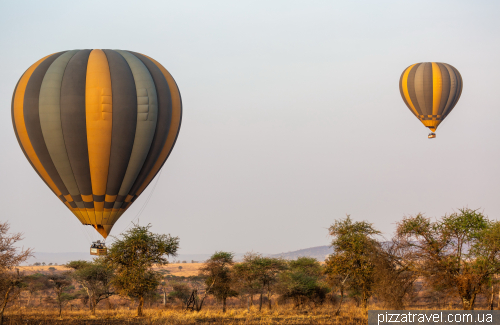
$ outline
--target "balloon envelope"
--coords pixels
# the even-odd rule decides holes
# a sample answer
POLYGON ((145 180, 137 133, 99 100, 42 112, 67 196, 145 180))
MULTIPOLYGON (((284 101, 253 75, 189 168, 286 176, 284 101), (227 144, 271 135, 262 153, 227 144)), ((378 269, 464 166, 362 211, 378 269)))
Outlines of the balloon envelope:
POLYGON ((35 63, 22 75, 14 91, 12 103, 12 120, 17 139, 28 161, 46 184, 84 225, 92 225, 105 238, 117 220, 144 190, 159 171, 171 152, 177 138, 181 123, 182 105, 179 90, 173 78, 161 64, 146 55, 128 51, 95 49, 65 51, 46 56, 35 63))
POLYGON ((450 113, 457 103, 461 95, 463 82, 460 74, 457 69, 450 65, 445 63, 426 62, 414 64, 405 69, 401 76, 399 84, 400 92, 403 100, 413 114, 427 127, 434 132, 438 126, 446 117, 450 113))

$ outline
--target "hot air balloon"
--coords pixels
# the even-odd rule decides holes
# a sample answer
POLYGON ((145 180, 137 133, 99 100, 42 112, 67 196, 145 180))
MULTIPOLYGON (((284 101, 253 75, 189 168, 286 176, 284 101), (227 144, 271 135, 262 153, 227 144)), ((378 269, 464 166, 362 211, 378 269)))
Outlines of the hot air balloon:
POLYGON ((438 126, 448 115, 456 105, 461 95, 463 82, 460 74, 457 69, 447 63, 426 62, 414 64, 405 69, 401 76, 399 84, 400 92, 403 100, 413 114, 427 127, 432 131, 428 137, 431 138, 436 138, 435 132, 438 126))
POLYGON ((144 190, 163 166, 175 144, 181 124, 182 106, 179 90, 170 73, 157 61, 145 55, 129 51, 115 50, 86 49, 60 52, 46 56, 35 63, 22 75, 14 91, 12 103, 12 120, 15 133, 21 149, 34 169, 44 182, 78 219, 84 225, 91 225, 106 239, 114 224, 144 190))

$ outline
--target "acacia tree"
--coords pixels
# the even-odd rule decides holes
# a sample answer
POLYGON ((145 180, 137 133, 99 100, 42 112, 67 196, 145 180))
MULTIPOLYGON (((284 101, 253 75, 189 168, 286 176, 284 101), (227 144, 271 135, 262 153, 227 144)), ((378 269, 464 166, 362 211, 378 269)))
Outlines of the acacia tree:
MULTIPOLYGON (((372 224, 365 221, 357 222, 353 222, 349 215, 344 219, 337 220, 329 227, 329 233, 333 238, 331 245, 335 251, 325 261, 325 272, 330 283, 335 284, 341 284, 341 301, 343 300, 344 288, 354 293, 359 293, 362 307, 366 309, 368 301, 373 292, 374 279, 374 269, 373 252, 380 249, 380 245, 373 237, 379 235, 379 231, 373 228, 372 224)), ((340 306, 337 312, 340 313, 340 306)))
POLYGON ((191 295, 191 289, 187 283, 175 282, 173 283, 172 284, 172 290, 169 294, 168 297, 173 300, 179 300, 181 303, 181 305, 186 305, 191 295))
POLYGON ((223 311, 225 314, 226 310, 226 301, 228 297, 234 297, 238 294, 234 289, 234 278, 231 269, 234 263, 233 258, 235 254, 228 252, 218 251, 211 256, 210 259, 206 260, 204 264, 200 269, 200 275, 205 277, 206 293, 215 296, 217 300, 222 301, 223 311))
POLYGON ((288 261, 288 269, 280 274, 278 287, 282 297, 292 299, 295 303, 296 307, 303 305, 307 302, 311 301, 317 304, 322 304, 324 301, 329 290, 323 282, 322 283, 323 272, 321 264, 314 258, 308 257, 300 257, 296 260, 288 261))
POLYGON ((40 273, 34 273, 23 278, 24 285, 23 289, 28 292, 28 300, 26 306, 29 307, 32 299, 35 294, 36 293, 41 291, 47 289, 47 279, 45 275, 40 273))
POLYGON ((17 243, 22 240, 22 233, 9 233, 10 227, 9 222, 4 222, 0 224, 0 325, 3 325, 3 315, 8 303, 16 296, 22 283, 22 276, 19 272, 19 270, 15 270, 16 266, 25 261, 32 255, 33 249, 20 249, 17 247, 17 243))
POLYGON ((286 261, 280 258, 264 257, 261 255, 255 255, 249 259, 248 262, 255 278, 258 283, 260 288, 259 311, 261 311, 263 302, 263 296, 265 291, 267 291, 268 308, 271 309, 271 293, 274 289, 275 284, 278 282, 278 275, 286 269, 287 265, 286 261))
POLYGON ((250 311, 250 305, 253 305, 253 296, 262 292, 262 286, 258 280, 257 273, 254 266, 253 261, 261 255, 252 252, 244 255, 242 262, 234 264, 233 269, 233 273, 236 280, 235 287, 238 292, 239 292, 240 296, 246 296, 247 302, 247 307, 250 311))
POLYGON ((414 264, 418 271, 432 287, 443 287, 453 292, 461 298, 463 310, 473 310, 476 297, 482 288, 494 275, 500 271, 500 222, 490 220, 477 210, 462 208, 459 212, 447 215, 434 222, 420 214, 406 218, 398 224, 397 233, 399 238, 412 252, 412 259, 419 262, 414 264))
POLYGON ((106 299, 115 294, 111 287, 111 282, 114 275, 114 271, 110 266, 110 264, 105 263, 103 258, 98 258, 91 262, 85 261, 72 261, 65 265, 67 267, 73 269, 72 277, 83 286, 88 296, 90 303, 90 307, 92 315, 95 315, 96 306, 101 301, 106 299))
POLYGON ((68 273, 62 274, 52 274, 48 276, 48 283, 50 288, 52 289, 56 296, 56 301, 59 311, 59 317, 63 316, 62 315, 62 309, 65 304, 69 301, 75 299, 75 296, 67 292, 72 283, 70 277, 68 273))
POLYGON ((105 258, 105 262, 109 265, 110 269, 116 270, 112 283, 118 290, 120 294, 139 300, 137 312, 137 316, 143 316, 144 297, 150 292, 156 289, 160 283, 162 274, 153 270, 153 265, 164 265, 168 264, 168 256, 175 256, 179 246, 179 238, 163 234, 155 234, 149 231, 151 225, 143 227, 136 225, 130 229, 124 233, 122 239, 117 239, 108 250, 108 254, 105 258))

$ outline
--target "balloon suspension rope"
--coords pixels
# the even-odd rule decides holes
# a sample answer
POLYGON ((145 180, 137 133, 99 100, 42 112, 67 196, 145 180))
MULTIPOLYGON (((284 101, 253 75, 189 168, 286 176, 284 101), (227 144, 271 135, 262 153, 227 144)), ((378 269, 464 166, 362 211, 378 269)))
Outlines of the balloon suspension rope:
POLYGON ((153 194, 155 190, 161 175, 163 168, 162 168, 158 174, 154 185, 146 200, 136 216, 121 233, 125 232, 134 222, 135 220, 139 218, 144 211, 153 194))

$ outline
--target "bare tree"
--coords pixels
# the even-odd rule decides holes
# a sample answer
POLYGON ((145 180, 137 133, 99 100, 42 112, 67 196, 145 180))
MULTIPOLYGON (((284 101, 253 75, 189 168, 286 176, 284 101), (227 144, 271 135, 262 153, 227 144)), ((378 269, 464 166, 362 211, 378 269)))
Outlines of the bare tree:
POLYGON ((405 305, 413 298, 415 293, 414 284, 418 277, 418 273, 415 270, 414 263, 410 257, 411 251, 404 245, 402 245, 396 238, 389 242, 384 243, 378 250, 373 251, 374 275, 374 292, 377 297, 382 300, 386 308, 397 310, 404 309, 405 305))
POLYGON ((16 266, 25 261, 32 255, 33 250, 31 249, 18 248, 15 244, 23 239, 22 233, 9 233, 10 227, 9 222, 0 223, 0 325, 3 325, 3 315, 8 304, 19 290, 17 290, 21 284, 22 276, 19 272, 19 270, 15 270, 16 266))

